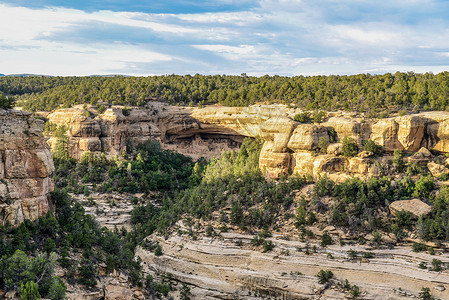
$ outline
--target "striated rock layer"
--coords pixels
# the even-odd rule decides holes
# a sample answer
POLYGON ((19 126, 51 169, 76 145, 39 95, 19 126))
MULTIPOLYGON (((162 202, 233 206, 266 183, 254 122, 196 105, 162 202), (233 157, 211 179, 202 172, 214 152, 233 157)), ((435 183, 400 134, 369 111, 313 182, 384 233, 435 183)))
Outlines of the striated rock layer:
POLYGON ((35 220, 46 213, 49 209, 49 204, 48 195, 53 189, 53 180, 50 176, 54 170, 53 162, 49 148, 45 141, 42 133, 44 122, 41 120, 31 118, 29 114, 23 112, 11 110, 0 110, 0 224, 3 225, 9 224, 15 226, 21 223, 26 219, 35 220))
MULTIPOLYGON (((295 115, 301 111, 282 105, 256 105, 248 107, 232 107, 210 106, 203 108, 173 107, 155 101, 146 108, 136 108, 125 110, 121 107, 113 107, 100 114, 77 107, 69 109, 60 109, 48 115, 49 122, 67 127, 70 140, 69 148, 73 156, 79 158, 86 151, 116 155, 131 145, 150 140, 158 140, 164 149, 172 149, 195 158, 219 156, 223 150, 237 149, 244 137, 262 138, 265 142, 261 152, 259 165, 269 176, 274 177, 293 172, 302 175, 311 175, 316 178, 325 174, 365 175, 378 173, 380 164, 391 164, 391 159, 370 157, 369 152, 358 158, 346 158, 341 156, 341 140, 345 137, 350 137, 361 146, 363 141, 370 139, 383 147, 387 154, 397 150, 415 152, 423 147, 449 153, 449 112, 432 112, 381 119, 368 119, 355 114, 338 112, 330 113, 323 123, 302 124, 293 120, 295 115), (328 144, 327 151, 322 149, 323 144, 328 144)), ((55 145, 56 139, 52 136, 49 140, 50 145, 55 145)))
MULTIPOLYGON (((192 109, 169 106, 156 102, 147 108, 135 108, 128 111, 120 107, 111 107, 101 114, 93 113, 79 107, 60 109, 50 113, 47 117, 50 122, 59 126, 66 126, 69 139, 69 150, 71 155, 76 158, 80 158, 82 154, 88 151, 95 153, 103 152, 110 156, 119 155, 129 147, 151 140, 159 141, 163 148, 177 151, 194 158, 219 156, 223 150, 237 149, 244 137, 231 130, 221 126, 202 128, 199 121, 190 116, 192 109)), ((51 147, 55 146, 57 137, 50 137, 48 142, 51 147)))
POLYGON ((157 257, 151 252, 140 247, 136 249, 136 256, 142 260, 144 271, 154 275, 169 274, 177 281, 188 283, 197 299, 348 299, 349 295, 343 291, 319 284, 316 275, 320 270, 331 270, 334 275, 334 286, 343 285, 345 280, 360 287, 360 299, 394 299, 417 298, 423 286, 431 288, 432 294, 441 299, 448 299, 449 292, 446 288, 449 278, 447 273, 429 272, 418 267, 420 262, 430 264, 434 256, 427 254, 412 252, 409 247, 397 247, 393 249, 371 249, 365 246, 345 245, 347 246, 332 245, 320 249, 318 244, 283 239, 280 235, 269 238, 276 247, 272 252, 262 253, 253 249, 250 244, 253 236, 229 232, 223 234, 217 239, 203 237, 195 241, 186 236, 173 235, 166 239, 161 237, 153 236, 162 248, 163 255, 157 257), (371 251, 373 259, 352 259, 347 255, 350 250, 360 252, 371 251), (297 250, 317 246, 319 250, 315 253, 306 253, 297 250))

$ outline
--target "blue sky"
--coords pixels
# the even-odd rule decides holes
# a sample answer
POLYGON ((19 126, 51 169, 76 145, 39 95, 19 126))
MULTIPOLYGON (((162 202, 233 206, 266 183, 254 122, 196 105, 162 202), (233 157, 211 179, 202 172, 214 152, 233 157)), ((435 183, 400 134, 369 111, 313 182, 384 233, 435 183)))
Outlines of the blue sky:
POLYGON ((259 1, 239 0, 194 1, 190 0, 158 1, 127 1, 111 0, 107 1, 39 0, 0 0, 0 73, 10 74, 29 73, 52 75, 127 74, 134 75, 177 74, 242 74, 261 76, 266 74, 293 75, 380 73, 401 71, 426 72, 439 72, 449 70, 449 1, 415 0, 365 1, 335 0, 263 0, 259 1))

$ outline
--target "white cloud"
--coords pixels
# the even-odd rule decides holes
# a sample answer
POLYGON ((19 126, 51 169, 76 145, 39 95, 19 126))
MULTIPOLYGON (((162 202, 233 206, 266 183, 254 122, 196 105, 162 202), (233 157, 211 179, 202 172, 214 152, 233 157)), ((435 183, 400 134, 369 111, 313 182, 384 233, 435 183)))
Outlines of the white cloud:
MULTIPOLYGON (((379 72, 393 69, 438 71, 448 66, 449 40, 449 21, 444 18, 444 10, 439 2, 430 0, 421 8, 422 1, 414 0, 409 2, 402 15, 396 8, 403 6, 403 2, 395 0, 374 6, 368 1, 331 0, 327 1, 301 0, 259 0, 259 5, 246 11, 190 14, 153 14, 134 12, 99 11, 88 13, 80 10, 57 8, 34 9, 10 6, 0 4, 0 50, 0 73, 35 73, 57 75, 72 75, 103 74, 118 70, 126 74, 145 75, 150 74, 152 64, 165 64, 170 72, 185 73, 186 69, 176 69, 180 62, 185 62, 191 73, 211 73, 215 72, 239 74, 243 72, 254 75, 275 74, 293 75, 297 74, 379 72), (377 10, 385 11, 385 15, 377 16, 377 10), (148 65, 148 71, 137 66, 148 65), (113 32, 118 28, 121 33, 113 32)), ((234 4, 233 0, 222 0, 222 3, 234 4)))

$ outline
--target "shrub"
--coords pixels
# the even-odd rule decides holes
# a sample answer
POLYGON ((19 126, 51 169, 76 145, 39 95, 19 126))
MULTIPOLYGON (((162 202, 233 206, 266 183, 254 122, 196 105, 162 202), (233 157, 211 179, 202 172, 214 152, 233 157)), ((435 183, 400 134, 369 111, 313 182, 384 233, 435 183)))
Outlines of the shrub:
POLYGON ((373 234, 373 238, 372 241, 374 245, 380 245, 382 241, 382 235, 377 231, 375 231, 371 234, 373 234))
POLYGON ((401 150, 395 150, 393 156, 393 165, 395 168, 397 172, 403 172, 403 171, 405 168, 405 164, 403 160, 403 159, 405 155, 401 150))
POLYGON ((294 116, 294 121, 296 121, 300 123, 310 123, 312 119, 311 120, 310 113, 306 112, 303 112, 294 116))
POLYGON ((330 279, 333 278, 333 275, 332 271, 328 270, 320 270, 318 274, 317 275, 319 283, 322 284, 329 282, 330 279))
POLYGON ((22 283, 19 288, 19 291, 20 299, 25 300, 35 300, 40 299, 41 296, 40 295, 38 289, 38 284, 32 281, 30 281, 25 283, 25 285, 22 283))
POLYGON ((320 111, 316 112, 313 116, 313 122, 316 123, 321 123, 325 120, 324 119, 327 115, 327 113, 323 111, 320 111))
POLYGON ((97 109, 98 114, 102 114, 106 111, 106 107, 103 105, 99 105, 97 109))
POLYGON ((163 252, 162 251, 162 247, 158 244, 155 248, 154 252, 155 256, 162 256, 163 252))
POLYGON ((320 137, 319 140, 318 144, 318 148, 317 149, 319 153, 323 153, 323 154, 327 153, 327 149, 329 145, 329 140, 324 137, 320 137))
POLYGON ((327 245, 331 245, 333 243, 332 238, 328 233, 327 231, 324 231, 323 235, 321 237, 321 245, 322 247, 326 247, 327 245))
POLYGON ((352 260, 356 259, 358 255, 357 251, 356 251, 352 249, 351 249, 347 251, 347 253, 350 259, 352 260))
POLYGON ((52 300, 61 300, 65 299, 65 297, 66 287, 64 283, 61 279, 57 277, 53 277, 53 279, 48 292, 47 297, 48 298, 52 300))
POLYGON ((334 188, 335 183, 330 179, 326 176, 319 178, 314 187, 313 193, 315 198, 331 195, 334 188))
POLYGON ((87 259, 83 259, 78 269, 79 273, 79 280, 78 278, 79 283, 84 285, 88 287, 92 287, 96 285, 97 283, 96 278, 95 280, 96 271, 96 267, 93 263, 93 262, 87 259))
POLYGON ((0 108, 3 109, 10 109, 14 106, 15 100, 13 97, 5 97, 3 93, 0 92, 0 108))
POLYGON ((363 150, 365 151, 369 151, 373 153, 373 154, 377 156, 382 154, 382 146, 376 144, 374 141, 370 140, 364 140, 363 143, 363 150))
POLYGON ((421 252, 427 250, 427 249, 426 245, 422 244, 423 243, 418 243, 414 242, 412 246, 413 251, 416 252, 421 252))
POLYGON ((351 287, 350 294, 352 298, 358 298, 361 294, 360 288, 356 285, 352 285, 351 287))
POLYGON ((434 183, 434 182, 431 176, 427 176, 421 176, 419 180, 415 182, 415 190, 413 194, 414 197, 423 198, 429 198, 430 192, 435 188, 434 183))
POLYGON ((271 251, 275 247, 272 241, 266 240, 263 243, 263 251, 264 253, 267 252, 271 251))
POLYGON ((122 110, 122 114, 125 116, 129 116, 130 112, 129 108, 128 108, 125 106, 122 110))
POLYGON ((357 144, 353 138, 348 137, 344 137, 342 140, 342 146, 343 144, 342 151, 343 156, 347 157, 351 157, 357 155, 358 151, 358 147, 357 144))
POLYGON ((423 300, 431 300, 435 298, 431 295, 430 290, 430 288, 426 287, 422 287, 421 292, 419 294, 419 298, 423 300))
POLYGON ((442 261, 438 259, 433 259, 431 263, 432 265, 432 269, 433 271, 437 271, 438 272, 442 270, 442 261))

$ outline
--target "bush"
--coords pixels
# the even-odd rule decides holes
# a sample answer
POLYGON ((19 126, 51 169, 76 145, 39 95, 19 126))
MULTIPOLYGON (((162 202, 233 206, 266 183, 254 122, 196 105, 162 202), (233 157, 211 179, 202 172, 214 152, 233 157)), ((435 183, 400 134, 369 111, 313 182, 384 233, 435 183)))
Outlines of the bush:
POLYGON ((373 154, 377 156, 382 154, 382 146, 376 144, 374 141, 370 140, 364 140, 363 143, 363 150, 365 151, 369 151, 373 153, 373 154))
POLYGON ((83 259, 78 269, 79 273, 79 277, 78 282, 88 287, 92 287, 96 285, 98 283, 97 282, 95 278, 96 272, 96 268, 92 261, 85 259, 83 259))
POLYGON ((332 271, 328 270, 320 270, 318 274, 317 275, 319 283, 322 284, 329 282, 330 279, 333 278, 333 275, 332 271))
POLYGON ((421 198, 429 198, 430 194, 431 191, 435 188, 433 179, 430 175, 428 176, 421 176, 419 180, 415 182, 415 190, 413 194, 414 197, 421 198))
POLYGON ((263 252, 265 253, 271 251, 275 247, 272 241, 266 240, 263 243, 263 252))
POLYGON ((404 171, 406 165, 405 164, 403 159, 405 155, 402 150, 396 150, 394 151, 393 160, 393 165, 395 168, 398 173, 399 171, 399 173, 404 171))
POLYGON ((163 255, 162 248, 159 244, 158 244, 155 249, 154 252, 155 256, 161 256, 163 255))
POLYGON ((122 110, 122 114, 125 116, 129 116, 130 115, 130 111, 128 107, 127 109, 126 105, 122 110))
POLYGON ((318 144, 318 148, 317 149, 319 153, 327 154, 327 149, 329 145, 329 140, 324 137, 320 137, 319 140, 318 144))
POLYGON ((414 242, 412 246, 412 250, 415 252, 420 252, 425 251, 427 250, 427 246, 421 243, 418 243, 414 242))
POLYGON ((438 259, 433 259, 431 263, 432 265, 432 270, 438 272, 442 270, 442 261, 438 259))
POLYGON ((294 121, 296 121, 300 123, 310 123, 312 119, 311 120, 310 113, 306 112, 303 112, 294 116, 294 121))
POLYGON ((423 300, 432 300, 435 298, 431 295, 430 290, 430 288, 426 287, 422 287, 421 292, 419 294, 419 298, 423 300))
POLYGON ((350 290, 350 294, 352 298, 358 298, 361 294, 360 288, 356 285, 352 285, 350 290))
POLYGON ((98 114, 102 114, 106 111, 106 107, 103 105, 99 105, 97 109, 98 114))
POLYGON ((342 146, 343 144, 342 151, 343 156, 347 157, 351 157, 357 155, 358 151, 358 147, 357 144, 353 138, 348 137, 344 137, 342 140, 342 146))
POLYGON ((373 234, 373 238, 372 240, 373 244, 377 246, 381 244, 382 242, 382 235, 377 231, 375 231, 371 234, 373 234))
POLYGON ((64 283, 60 278, 56 277, 54 277, 49 289, 48 293, 46 297, 52 300, 64 300, 65 298, 66 287, 64 283))
POLYGON ((321 123, 325 120, 324 119, 327 115, 327 113, 323 111, 320 111, 316 112, 313 116, 313 122, 316 123, 321 123))
POLYGON ((319 178, 314 187, 313 194, 314 198, 325 197, 323 196, 331 195, 335 185, 335 183, 330 179, 326 176, 319 178))
POLYGON ((19 288, 19 292, 20 298, 22 300, 35 300, 40 299, 40 295, 38 289, 38 284, 32 281, 28 281, 25 285, 22 283, 19 288))
POLYGON ((0 108, 3 109, 10 109, 14 106, 15 100, 13 97, 5 97, 3 93, 0 92, 0 108))
POLYGON ((326 247, 327 245, 331 245, 333 243, 332 238, 328 233, 327 231, 324 231, 323 235, 321 237, 321 245, 322 247, 326 247))

